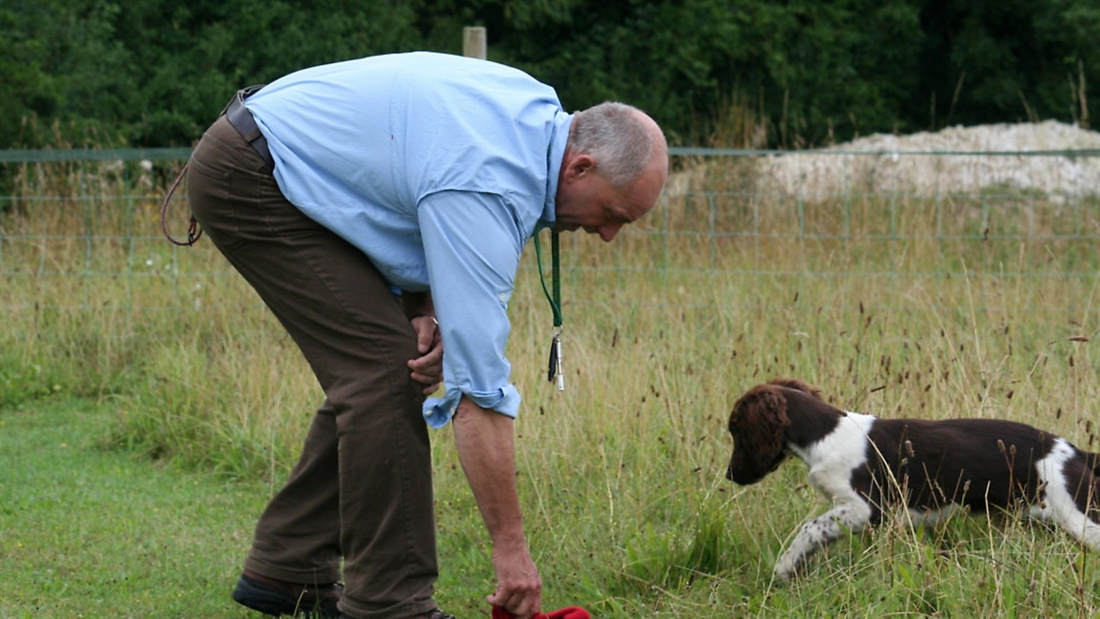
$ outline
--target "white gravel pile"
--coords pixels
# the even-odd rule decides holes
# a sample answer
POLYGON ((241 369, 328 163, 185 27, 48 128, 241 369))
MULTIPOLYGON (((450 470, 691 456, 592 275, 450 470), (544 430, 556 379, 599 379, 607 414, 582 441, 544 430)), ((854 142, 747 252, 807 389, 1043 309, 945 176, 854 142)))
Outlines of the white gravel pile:
POLYGON ((755 180, 759 191, 775 191, 812 200, 846 194, 869 192, 895 192, 923 195, 972 193, 999 188, 1040 192, 1056 199, 1100 195, 1100 133, 1053 121, 1030 124, 1003 124, 969 127, 951 127, 935 133, 924 132, 905 136, 876 134, 828 149, 834 153, 810 151, 764 157, 758 163, 755 180), (1051 155, 1049 151, 1094 150, 1091 156, 1051 155), (847 153, 866 152, 871 154, 836 154, 836 150, 847 153))

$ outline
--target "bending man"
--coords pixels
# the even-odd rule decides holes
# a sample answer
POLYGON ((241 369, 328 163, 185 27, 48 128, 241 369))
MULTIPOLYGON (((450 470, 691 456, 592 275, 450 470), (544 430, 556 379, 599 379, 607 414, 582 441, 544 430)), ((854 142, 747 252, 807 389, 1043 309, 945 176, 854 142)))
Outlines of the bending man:
POLYGON ((515 481, 513 423, 521 405, 504 352, 510 328, 506 312, 523 246, 538 229, 583 230, 607 240, 654 207, 667 175, 667 146, 657 123, 635 108, 610 102, 573 114, 564 112, 553 89, 515 69, 482 60, 422 52, 372 57, 300 70, 263 87, 241 90, 195 148, 188 174, 188 193, 194 215, 221 252, 252 285, 301 349, 325 393, 291 477, 262 513, 234 598, 246 606, 274 615, 313 609, 325 617, 446 619, 433 598, 437 569, 428 427, 452 423, 460 460, 490 535, 497 586, 488 601, 526 619, 540 610, 541 579, 527 547, 515 481))

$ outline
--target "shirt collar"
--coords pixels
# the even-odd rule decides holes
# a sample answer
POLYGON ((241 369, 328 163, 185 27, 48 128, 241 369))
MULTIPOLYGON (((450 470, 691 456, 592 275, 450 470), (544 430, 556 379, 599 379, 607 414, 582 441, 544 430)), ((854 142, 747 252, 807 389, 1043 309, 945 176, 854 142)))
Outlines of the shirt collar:
POLYGON ((559 178, 572 121, 573 115, 559 110, 554 119, 552 132, 547 154, 547 165, 546 198, 543 208, 543 212, 536 227, 536 232, 541 229, 552 227, 556 220, 556 213, 555 204, 559 178))

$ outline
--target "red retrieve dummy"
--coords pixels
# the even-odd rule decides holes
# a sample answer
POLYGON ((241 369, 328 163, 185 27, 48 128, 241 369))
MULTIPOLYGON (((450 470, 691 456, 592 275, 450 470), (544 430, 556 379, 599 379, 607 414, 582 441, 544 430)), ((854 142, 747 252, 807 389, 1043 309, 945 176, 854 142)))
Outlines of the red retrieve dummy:
MULTIPOLYGON (((573 606, 550 612, 551 613, 539 613, 532 618, 534 619, 591 619, 590 614, 583 608, 573 606)), ((495 605, 492 609, 492 619, 516 619, 513 614, 495 605)))

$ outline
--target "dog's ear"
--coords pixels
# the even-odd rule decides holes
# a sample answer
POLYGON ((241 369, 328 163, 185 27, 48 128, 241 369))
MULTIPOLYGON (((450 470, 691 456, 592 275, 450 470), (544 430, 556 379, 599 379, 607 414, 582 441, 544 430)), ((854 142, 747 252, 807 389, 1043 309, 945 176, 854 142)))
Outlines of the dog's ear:
POLYGON ((817 388, 802 380, 793 378, 776 378, 771 380, 768 384, 775 385, 803 392, 819 400, 824 401, 821 391, 817 388))
POLYGON ((786 411, 786 401, 781 388, 770 385, 760 385, 752 389, 739 399, 730 415, 729 430, 734 439, 734 450, 727 477, 742 485, 756 482, 773 470, 784 458, 785 428, 791 424, 786 411))
POLYGON ((768 388, 747 394, 743 401, 743 410, 740 416, 741 437, 753 443, 756 447, 755 451, 766 460, 783 451, 785 430, 790 423, 787 413, 787 402, 781 390, 768 388))

